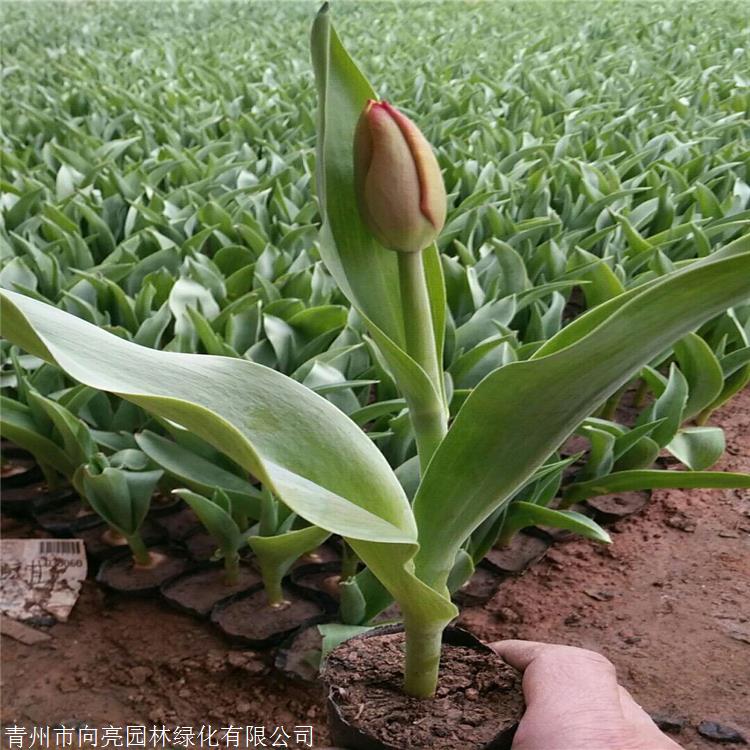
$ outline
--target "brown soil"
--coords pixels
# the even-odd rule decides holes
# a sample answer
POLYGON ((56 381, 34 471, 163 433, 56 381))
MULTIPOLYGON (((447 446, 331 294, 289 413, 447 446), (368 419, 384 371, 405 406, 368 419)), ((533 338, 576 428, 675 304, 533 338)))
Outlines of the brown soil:
POLYGON ((216 603, 223 599, 261 584, 261 576, 255 569, 246 564, 241 564, 237 582, 231 586, 225 583, 223 566, 214 566, 194 572, 189 572, 172 581, 168 582, 162 586, 162 594, 170 603, 201 616, 208 616, 211 610, 216 603))
MULTIPOLYGON (((355 638, 344 643, 329 655, 324 673, 325 681, 332 686, 331 695, 344 721, 383 743, 390 750, 475 750, 484 747, 501 735, 509 735, 517 724, 524 709, 520 673, 487 650, 444 644, 438 686, 434 700, 424 700, 405 695, 402 690, 405 637, 402 632, 392 634, 355 638)), ((510 747, 510 741, 497 747, 510 747)))
MULTIPOLYGON (((646 509, 612 527, 613 544, 606 548, 584 540, 557 542, 541 561, 520 577, 497 577, 497 590, 486 604, 474 604, 465 610, 461 622, 486 640, 519 637, 579 645, 603 652, 616 665, 620 680, 648 712, 686 721, 685 727, 673 737, 687 750, 741 747, 736 744, 719 745, 700 736, 695 727, 703 720, 734 726, 750 739, 750 515, 750 496, 740 490, 656 491, 646 509)), ((94 726, 135 724, 264 726, 269 734, 275 726, 314 725, 315 748, 327 744, 322 689, 298 686, 269 667, 274 655, 235 648, 210 625, 175 611, 156 599, 137 599, 109 593, 89 579, 68 622, 47 629, 51 640, 31 646, 2 636, 2 723, 53 725, 86 722, 94 726)), ((710 421, 726 429, 728 452, 715 469, 750 471, 750 389, 746 389, 710 421)), ((3 518, 4 537, 38 536, 31 526, 3 518)), ((480 601, 492 593, 492 585, 482 570, 480 601)), ((304 746, 288 739, 289 748, 304 746)))
MULTIPOLYGON (((107 592, 91 580, 87 580, 69 622, 57 624, 47 631, 53 637, 48 642, 28 647, 4 635, 2 642, 2 723, 46 726, 87 724, 94 726, 158 725, 199 727, 203 725, 265 727, 267 737, 279 725, 293 736, 292 727, 313 724, 316 748, 328 740, 316 727, 325 725, 322 692, 310 687, 297 688, 270 668, 271 655, 233 647, 212 627, 168 607, 157 599, 130 598, 107 592)), ((290 748, 305 747, 288 740, 290 748)))
MULTIPOLYGON (((607 547, 573 537, 552 547, 544 558, 520 577, 508 579, 484 606, 465 609, 459 623, 484 639, 518 638, 557 642, 589 648, 605 654, 617 667, 619 679, 649 713, 686 720, 684 729, 672 737, 688 750, 716 748, 716 743, 699 736, 695 728, 702 720, 714 720, 737 728, 750 740, 750 497, 747 490, 657 490, 644 510, 609 527, 614 543, 607 547)), ((714 469, 750 472, 750 389, 746 389, 710 421, 726 430, 727 453, 714 469)))
POLYGON ((306 565, 298 567, 292 572, 291 579, 297 587, 322 594, 336 601, 340 600, 340 592, 339 587, 341 580, 340 572, 341 568, 339 561, 331 563, 306 565))
POLYGON ((217 544, 215 539, 208 533, 202 529, 187 537, 184 541, 183 545, 190 556, 193 560, 203 562, 211 560, 217 552, 217 544))
POLYGON ((269 606, 264 589, 248 595, 241 595, 231 602, 223 603, 214 610, 211 617, 212 621, 231 639, 257 646, 269 639, 280 639, 298 627, 325 613, 324 606, 311 598, 305 597, 291 590, 284 589, 284 602, 276 606, 269 606))

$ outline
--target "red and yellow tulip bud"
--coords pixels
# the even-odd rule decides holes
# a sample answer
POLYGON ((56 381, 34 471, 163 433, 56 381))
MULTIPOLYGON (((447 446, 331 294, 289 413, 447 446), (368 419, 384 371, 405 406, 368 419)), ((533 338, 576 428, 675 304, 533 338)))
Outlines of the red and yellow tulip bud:
POLYGON ((385 101, 369 100, 359 119, 354 138, 354 172, 358 206, 363 222, 380 244, 389 249, 401 252, 419 252, 432 243, 442 230, 446 216, 446 193, 439 166, 430 145, 421 132, 411 120, 385 101))

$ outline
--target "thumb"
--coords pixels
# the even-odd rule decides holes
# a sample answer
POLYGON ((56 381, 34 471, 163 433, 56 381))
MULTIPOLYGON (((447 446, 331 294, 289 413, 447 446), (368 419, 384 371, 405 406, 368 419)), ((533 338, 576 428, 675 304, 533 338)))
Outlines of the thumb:
POLYGON ((547 644, 536 642, 520 640, 513 640, 509 639, 492 643, 488 645, 504 660, 513 667, 523 672, 535 657, 539 656, 543 650, 552 648, 554 647, 547 644))
POLYGON ((619 687, 614 666, 603 655, 585 649, 526 641, 509 640, 491 644, 492 648, 512 666, 524 672, 523 691, 528 706, 541 705, 552 707, 561 713, 580 709, 582 705, 606 711, 614 710, 619 713, 620 704, 619 687))

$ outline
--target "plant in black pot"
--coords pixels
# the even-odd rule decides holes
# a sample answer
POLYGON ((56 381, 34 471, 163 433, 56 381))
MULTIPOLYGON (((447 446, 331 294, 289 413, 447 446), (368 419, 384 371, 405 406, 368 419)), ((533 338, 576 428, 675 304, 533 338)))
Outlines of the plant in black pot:
POLYGON ((106 559, 99 570, 96 580, 114 589, 125 593, 142 594, 154 592, 163 581, 185 571, 188 565, 186 558, 174 550, 148 546, 141 531, 150 507, 152 496, 163 474, 162 470, 150 468, 148 456, 136 449, 124 449, 108 457, 98 452, 74 473, 73 482, 84 498, 108 526, 102 537, 110 546, 127 548, 129 552, 106 559))
MULTIPOLYGON (((475 650, 462 643, 452 645, 470 664, 462 667, 447 655, 440 671, 444 630, 457 613, 448 593, 473 562, 466 546, 477 529, 512 500, 576 428, 641 367, 686 333, 750 293, 750 241, 744 237, 707 257, 617 297, 617 305, 603 304, 571 323, 527 360, 509 364, 489 374, 471 391, 443 438, 420 455, 421 475, 412 504, 389 464, 366 434, 333 404, 284 375, 257 364, 233 358, 159 351, 133 344, 51 306, 13 292, 1 291, 3 335, 27 351, 61 366, 69 376, 92 387, 113 392, 160 417, 176 422, 222 451, 260 481, 283 504, 320 531, 341 534, 367 568, 347 584, 359 594, 360 620, 369 620, 395 599, 403 614, 404 634, 374 632, 368 640, 386 639, 389 669, 373 670, 364 640, 345 643, 330 655, 328 678, 345 681, 349 694, 374 695, 376 689, 386 692, 400 720, 383 724, 381 715, 339 700, 334 708, 366 747, 424 748, 423 738, 413 737, 412 706, 431 713, 431 747, 456 747, 452 726, 462 723, 438 701, 457 689, 490 703, 483 724, 471 708, 470 719, 483 728, 469 743, 463 735, 458 746, 479 748, 506 741, 521 709, 516 680, 502 663, 483 654, 481 663, 495 668, 494 677, 479 671, 475 650), (497 701, 508 699, 508 713, 499 714, 497 701), (346 677, 332 665, 347 665, 346 677)), ((438 398, 440 394, 406 352, 382 336, 382 346, 438 398)), ((750 487, 750 476, 713 472, 709 480, 720 486, 750 487)), ((690 472, 664 472, 675 487, 690 479, 690 472)), ((332 699, 342 699, 342 685, 330 684, 332 699)))
MULTIPOLYGON (((414 123, 387 102, 380 101, 337 37, 326 3, 318 15, 312 29, 312 57, 319 93, 317 185, 322 213, 321 256, 349 300, 360 313, 406 401, 418 455, 419 477, 411 508, 377 514, 400 528, 402 539, 391 539, 389 555, 381 548, 388 535, 371 524, 351 543, 368 568, 344 587, 344 601, 360 601, 359 620, 366 622, 394 597, 403 614, 403 631, 378 630, 356 637, 331 651, 325 668, 333 741, 349 748, 508 747, 522 706, 512 670, 446 626, 456 613, 448 597, 497 539, 507 545, 517 530, 536 524, 569 529, 606 542, 609 537, 594 522, 579 513, 546 507, 556 494, 567 462, 556 453, 564 441, 639 370, 724 307, 708 304, 694 317, 689 290, 704 290, 721 263, 749 265, 750 239, 736 241, 711 258, 719 266, 697 263, 607 300, 519 360, 493 370, 465 398, 449 430, 449 387, 442 368, 445 332, 445 288, 436 240, 446 219, 447 197, 433 150, 414 123), (469 693, 472 705, 459 703, 469 693)), ((669 486, 749 486, 750 477, 712 472, 662 472, 659 481, 669 486)), ((654 479, 636 471, 626 479, 638 489, 654 479)), ((750 279, 737 282, 737 301, 750 293, 750 279)))
MULTIPOLYGON (((217 545, 212 561, 162 585, 162 594, 174 605, 200 617, 209 616, 234 641, 258 648, 273 645, 301 625, 324 614, 330 604, 320 596, 306 596, 286 585, 285 577, 300 557, 316 550, 330 536, 327 531, 309 524, 268 490, 250 482, 246 472, 222 456, 225 467, 207 459, 196 451, 205 447, 193 436, 188 445, 145 431, 136 436, 139 447, 179 486, 173 493, 186 502, 217 545), (252 557, 240 555, 250 547, 252 557)), ((186 437, 170 426, 170 431, 181 439, 186 437)))
POLYGON ((88 427, 65 407, 66 402, 75 395, 63 389, 63 375, 58 368, 47 364, 38 365, 38 360, 18 356, 16 348, 12 346, 8 358, 12 365, 10 380, 15 392, 13 397, 6 395, 0 396, 0 435, 12 442, 13 447, 3 446, 3 462, 6 469, 3 473, 3 509, 11 513, 28 514, 69 501, 73 497, 71 488, 66 485, 79 465, 86 460, 96 448, 88 427), (24 360, 26 365, 36 364, 36 370, 24 370, 24 360), (50 397, 49 393, 55 393, 56 399, 50 397))
MULTIPOLYGON (((714 253, 626 291, 586 312, 524 358, 491 371, 467 394, 449 426, 449 387, 441 369, 445 325, 445 286, 435 241, 444 219, 445 192, 429 146, 414 125, 391 106, 381 103, 339 42, 325 7, 313 26, 313 60, 321 98, 317 182, 322 214, 320 256, 360 315, 403 395, 417 452, 416 488, 411 502, 389 462, 356 423, 329 401, 279 372, 243 359, 153 350, 122 339, 51 306, 13 292, 1 292, 3 335, 27 352, 59 365, 69 376, 89 386, 113 393, 201 437, 258 480, 279 503, 322 533, 340 534, 366 568, 344 585, 347 619, 366 623, 395 600, 404 618, 402 631, 374 630, 331 651, 325 673, 331 700, 332 736, 336 743, 351 748, 495 748, 507 746, 523 707, 517 674, 462 633, 446 630, 458 612, 449 593, 467 577, 485 545, 476 535, 483 525, 519 527, 527 521, 572 525, 602 539, 606 536, 589 519, 522 500, 510 503, 548 465, 568 437, 644 367, 693 329, 750 295, 750 238, 741 238, 714 253)), ((750 487, 747 475, 704 472, 700 480, 718 486, 750 487)), ((691 480, 691 472, 666 471, 672 487, 691 480)), ((528 500, 550 499, 542 492, 529 494, 528 500)))

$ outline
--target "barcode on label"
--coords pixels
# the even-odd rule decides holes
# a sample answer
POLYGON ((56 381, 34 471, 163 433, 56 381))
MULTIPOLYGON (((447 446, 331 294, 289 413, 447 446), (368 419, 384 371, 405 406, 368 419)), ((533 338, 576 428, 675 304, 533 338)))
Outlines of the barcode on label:
POLYGON ((41 540, 39 543, 39 554, 46 554, 78 555, 81 551, 81 544, 80 540, 41 540))

